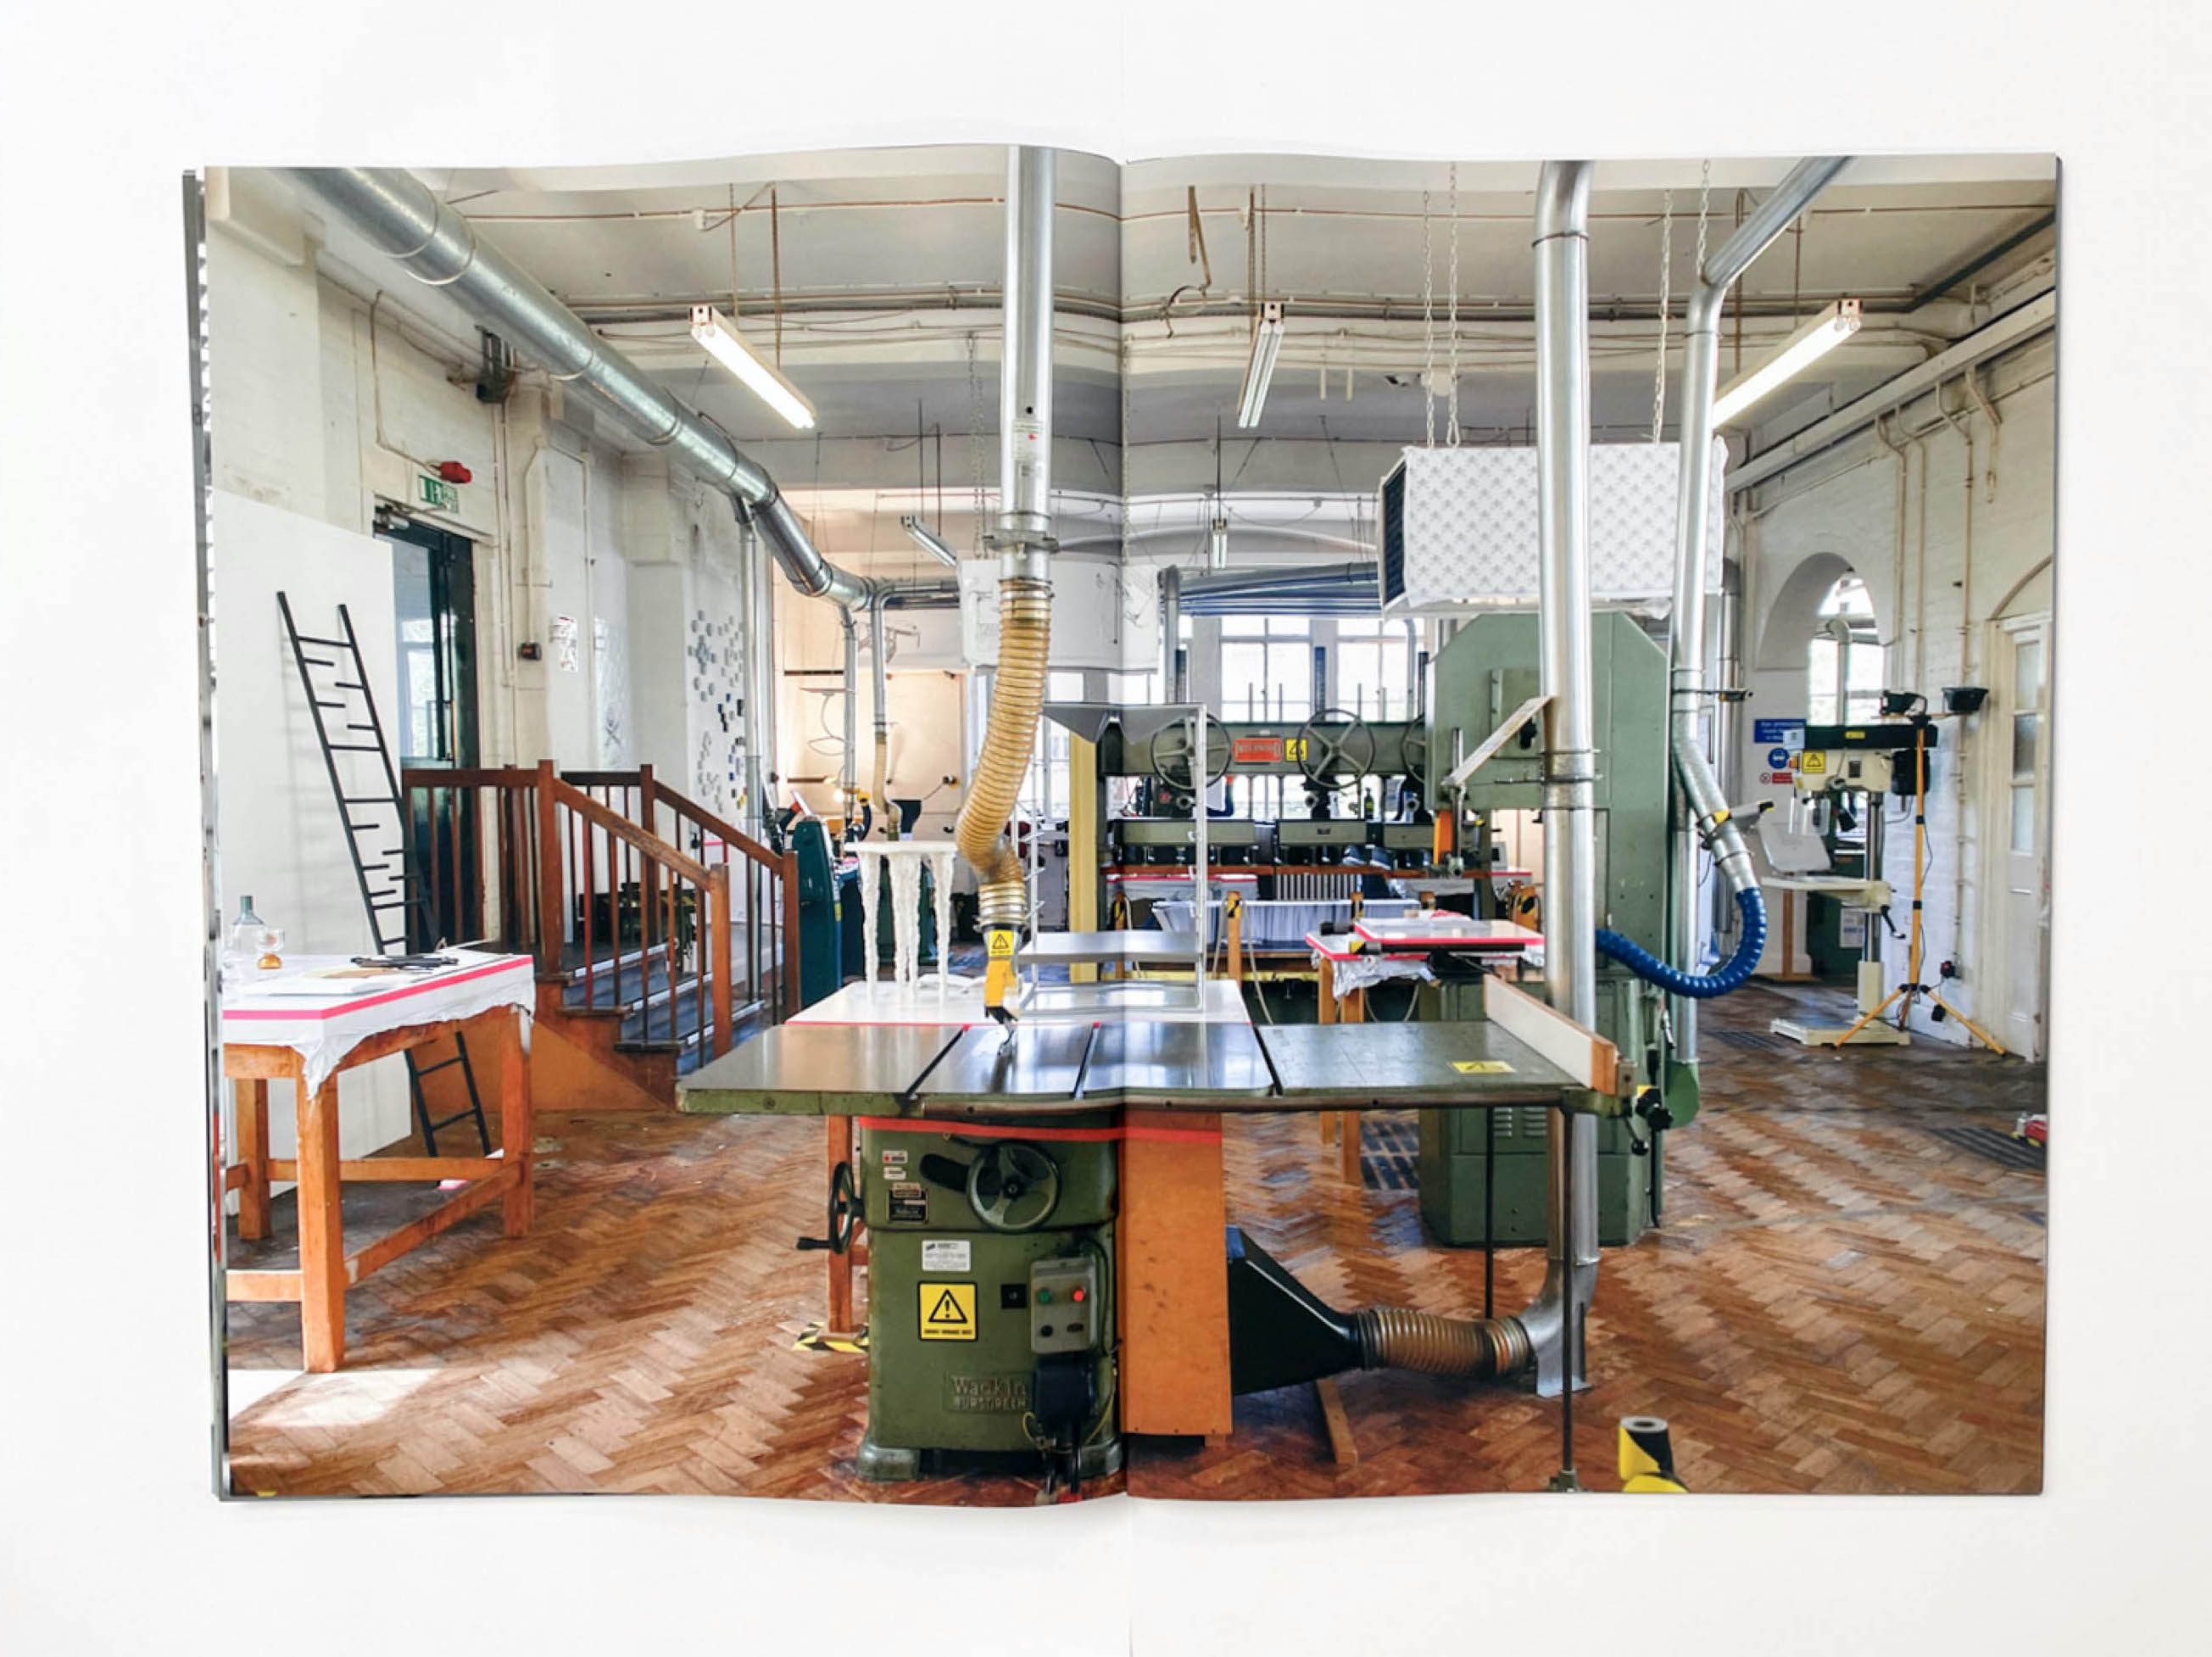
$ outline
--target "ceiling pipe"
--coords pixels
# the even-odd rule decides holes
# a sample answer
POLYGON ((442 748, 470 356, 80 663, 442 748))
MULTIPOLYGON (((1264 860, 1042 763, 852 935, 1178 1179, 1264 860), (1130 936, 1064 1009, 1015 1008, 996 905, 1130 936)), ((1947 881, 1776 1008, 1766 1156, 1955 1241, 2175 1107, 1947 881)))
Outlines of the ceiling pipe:
POLYGON ((1205 595, 1237 594, 1250 592, 1334 591, 1352 594, 1364 589, 1370 595, 1375 591, 1376 570, 1371 562, 1357 561, 1332 564, 1273 566, 1206 571, 1185 576, 1180 587, 1186 602, 1205 595))
POLYGON ((639 436, 730 494, 795 589, 847 606, 867 603, 876 583, 830 563, 814 545, 769 474, 705 419, 658 386, 516 263, 477 238, 471 224, 409 172, 389 168, 295 168, 285 174, 313 200, 348 223, 418 281, 442 289, 475 320, 544 364, 550 378, 581 390, 639 436))
POLYGON ((1685 1066, 1697 1063, 1697 999, 1736 987, 1750 975, 1765 934, 1765 911, 1750 855, 1729 813, 1698 728, 1706 704, 1705 586, 1720 321, 1728 291, 1757 259, 1849 164, 1849 156, 1802 160, 1706 263, 1687 303, 1683 350, 1676 563, 1669 628, 1671 752, 1682 789, 1673 829, 1669 920, 1671 973, 1638 949, 1620 956, 1640 974, 1666 985, 1673 994, 1674 1058, 1685 1066), (1698 867, 1700 847, 1710 847, 1717 871, 1736 899, 1743 925, 1731 960, 1711 977, 1697 975, 1698 867))

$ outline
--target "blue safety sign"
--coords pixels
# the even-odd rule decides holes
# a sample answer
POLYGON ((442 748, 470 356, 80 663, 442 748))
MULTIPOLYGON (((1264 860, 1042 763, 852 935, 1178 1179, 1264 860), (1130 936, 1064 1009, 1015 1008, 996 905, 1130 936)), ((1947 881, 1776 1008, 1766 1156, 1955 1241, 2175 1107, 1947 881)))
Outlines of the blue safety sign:
POLYGON ((1791 752, 1801 751, 1804 745, 1804 734, 1807 722, 1801 718, 1765 718, 1754 720, 1754 740, 1758 744, 1779 746, 1791 752))
POLYGON ((1790 758, 1790 751, 1782 746, 1776 746, 1769 749, 1766 756, 1769 767, 1774 770, 1784 770, 1789 767, 1790 758))

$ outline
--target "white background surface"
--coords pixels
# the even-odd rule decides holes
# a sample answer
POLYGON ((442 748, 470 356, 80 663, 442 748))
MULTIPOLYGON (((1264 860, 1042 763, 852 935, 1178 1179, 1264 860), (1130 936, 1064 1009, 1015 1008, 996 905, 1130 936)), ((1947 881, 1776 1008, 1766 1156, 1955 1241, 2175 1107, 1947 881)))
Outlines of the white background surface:
MULTIPOLYGON (((283 590, 302 634, 340 637, 337 606, 348 606, 380 717, 398 720, 392 555, 387 544, 280 507, 216 490, 211 532, 221 549, 216 592, 219 840, 222 849, 222 912, 226 928, 248 895, 258 916, 284 931, 286 954, 345 956, 374 950, 357 879, 345 855, 346 835, 275 596, 283 590)), ((404 1062, 397 1057, 359 1068, 340 1078, 342 1154, 364 1156, 409 1131, 410 1106, 404 1062)), ((270 1154, 289 1159, 296 1148, 296 1100, 289 1083, 271 1089, 270 1154)), ((349 795, 383 794, 387 784, 374 755, 337 755, 349 795)), ((348 673, 319 669, 325 686, 348 673)), ((335 661, 332 652, 310 646, 309 655, 335 661)), ((397 827, 389 811, 374 820, 397 827)))
POLYGON ((1490 12, 1409 3, 1377 15, 1133 3, 1056 18, 1039 6, 761 10, 702 33, 700 14, 578 5, 210 4, 24 9, 11 20, 0 144, 11 162, 1 222, 0 676, 13 780, 0 856, 37 878, 17 888, 1 979, 12 1185, 0 1216, 11 1359, 0 1370, 7 1507, 0 1545, 0 1640, 11 1652, 781 1650, 1291 1652, 1455 1646, 1552 1652, 2199 1651, 2206 1430, 2193 1384, 2212 1359, 2212 1321, 2202 1316, 2202 1111, 2173 1060, 2193 1051, 2212 968, 2172 947, 2183 901, 2203 880, 2196 838, 2149 828, 2202 814, 2203 768, 2124 762, 2140 709, 2192 707, 2211 587, 2200 497, 2209 409, 2207 13, 2187 5, 1963 0, 1907 14, 1808 6, 1682 17, 1642 5, 1490 12), (923 1511, 678 1498, 239 1503, 212 1502, 201 1069, 204 1048, 192 545, 177 174, 206 161, 544 163, 668 158, 920 139, 1051 141, 1132 156, 1256 148, 1481 156, 2055 148, 2065 161, 2054 1018, 2048 1493, 2039 1499, 1437 1499, 1246 1506, 1116 1502, 1046 1513, 923 1511), (117 960, 145 988, 118 1010, 117 960))

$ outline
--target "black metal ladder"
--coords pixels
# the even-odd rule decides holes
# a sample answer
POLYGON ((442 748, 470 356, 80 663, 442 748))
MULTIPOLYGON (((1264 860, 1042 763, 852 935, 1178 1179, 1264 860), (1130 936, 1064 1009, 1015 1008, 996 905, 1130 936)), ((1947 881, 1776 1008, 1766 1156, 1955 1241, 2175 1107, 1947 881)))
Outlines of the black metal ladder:
MULTIPOLYGON (((412 929, 427 935, 430 917, 419 878, 410 868, 413 825, 403 796, 347 606, 337 606, 342 638, 305 636, 299 630, 285 593, 278 592, 278 602, 339 815, 377 953, 405 953, 410 947, 410 921, 420 923, 412 929), (342 753, 374 754, 385 791, 348 794, 337 757, 342 753), (387 834, 399 843, 391 846, 364 845, 364 838, 387 834), (330 655, 309 655, 310 648, 330 655)), ((416 1051, 405 1052, 412 1103, 428 1154, 437 1155, 436 1131, 471 1119, 484 1154, 491 1150, 488 1126, 465 1040, 456 1031, 454 1056, 428 1065, 419 1064, 416 1051), (465 1087, 467 1106, 446 1118, 434 1120, 422 1083, 425 1077, 458 1064, 465 1087)), ((443 940, 423 940, 434 947, 443 940)))

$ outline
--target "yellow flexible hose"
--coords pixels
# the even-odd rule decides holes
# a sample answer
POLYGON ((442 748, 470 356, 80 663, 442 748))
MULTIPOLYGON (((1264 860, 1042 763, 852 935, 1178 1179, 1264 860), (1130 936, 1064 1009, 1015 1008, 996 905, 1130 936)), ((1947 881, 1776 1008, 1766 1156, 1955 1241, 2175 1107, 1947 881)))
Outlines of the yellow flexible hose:
POLYGON ((1030 758, 1046 695, 1050 616, 1050 583, 1025 577, 1012 577, 1001 582, 999 662, 986 734, 956 825, 956 848, 979 875, 979 920, 983 926, 1018 926, 1026 917, 1024 873, 1006 832, 1030 758))

